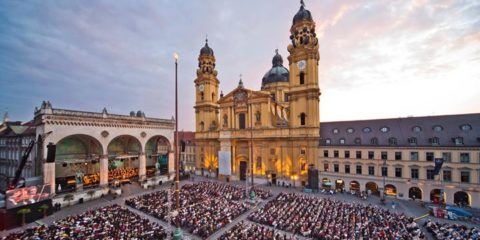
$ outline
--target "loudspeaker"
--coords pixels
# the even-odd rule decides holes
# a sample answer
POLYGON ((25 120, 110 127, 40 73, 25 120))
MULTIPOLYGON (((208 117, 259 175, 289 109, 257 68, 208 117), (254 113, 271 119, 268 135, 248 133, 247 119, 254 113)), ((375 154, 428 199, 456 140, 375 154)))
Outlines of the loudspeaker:
POLYGON ((319 186, 318 177, 318 170, 316 169, 309 169, 308 172, 308 187, 311 189, 318 190, 319 186))
POLYGON ((56 147, 57 146, 52 143, 49 143, 47 146, 47 157, 46 162, 49 163, 55 162, 56 147))

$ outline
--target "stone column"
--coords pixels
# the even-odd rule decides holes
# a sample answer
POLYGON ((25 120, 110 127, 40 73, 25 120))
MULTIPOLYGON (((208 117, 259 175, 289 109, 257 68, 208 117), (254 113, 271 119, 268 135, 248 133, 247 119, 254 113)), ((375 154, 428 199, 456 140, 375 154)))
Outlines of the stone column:
POLYGON ((100 185, 101 187, 108 186, 108 155, 102 155, 100 159, 100 185))
POLYGON ((146 154, 143 152, 139 154, 139 177, 140 181, 143 181, 146 177, 146 154))
POLYGON ((170 151, 168 154, 168 171, 171 177, 174 176, 175 176, 175 155, 174 151, 170 151))
POLYGON ((43 180, 45 185, 50 185, 50 191, 53 195, 56 191, 55 174, 55 164, 54 162, 50 163, 47 162, 43 164, 43 180))

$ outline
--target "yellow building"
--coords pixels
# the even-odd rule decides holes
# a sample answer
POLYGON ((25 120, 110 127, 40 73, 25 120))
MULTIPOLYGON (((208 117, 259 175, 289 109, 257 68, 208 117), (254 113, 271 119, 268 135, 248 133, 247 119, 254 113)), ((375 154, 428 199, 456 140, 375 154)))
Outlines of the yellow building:
POLYGON ((252 170, 256 178, 265 179, 269 178, 275 181, 279 178, 290 180, 294 179, 305 180, 309 165, 317 163, 319 132, 319 100, 320 96, 318 70, 319 60, 319 44, 315 32, 315 24, 310 13, 303 4, 294 17, 290 32, 291 43, 288 47, 288 69, 283 66, 283 60, 277 51, 272 61, 272 68, 263 77, 261 90, 245 89, 241 78, 238 87, 225 95, 219 93, 219 81, 216 76, 214 51, 206 43, 200 52, 197 76, 195 80, 196 94, 195 110, 196 122, 196 165, 201 174, 218 174, 219 162, 218 151, 227 152, 230 157, 231 173, 229 179, 245 179, 252 170))

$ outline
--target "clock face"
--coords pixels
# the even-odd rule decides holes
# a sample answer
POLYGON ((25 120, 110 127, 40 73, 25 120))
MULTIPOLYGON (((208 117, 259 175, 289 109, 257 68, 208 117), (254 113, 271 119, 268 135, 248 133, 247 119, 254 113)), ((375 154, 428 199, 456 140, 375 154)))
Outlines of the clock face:
POLYGON ((306 65, 306 64, 305 60, 302 60, 297 62, 297 67, 301 70, 305 69, 306 65))
POLYGON ((199 91, 203 92, 204 90, 204 85, 202 84, 200 85, 199 86, 199 91))

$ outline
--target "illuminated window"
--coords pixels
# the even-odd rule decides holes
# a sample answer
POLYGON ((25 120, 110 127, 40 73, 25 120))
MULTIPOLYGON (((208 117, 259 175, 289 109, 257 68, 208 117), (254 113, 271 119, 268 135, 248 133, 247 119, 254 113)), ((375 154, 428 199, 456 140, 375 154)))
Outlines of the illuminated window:
POLYGON ((385 126, 381 128, 380 127, 380 131, 384 133, 388 132, 389 130, 389 128, 385 126))
POLYGON ((362 131, 365 133, 370 133, 371 132, 371 128, 367 127, 365 127, 365 129, 364 127, 362 131))

